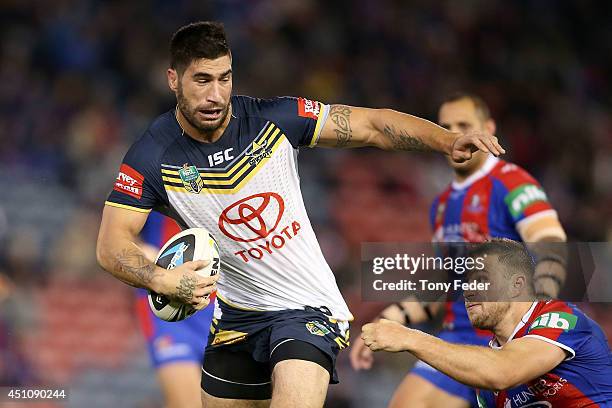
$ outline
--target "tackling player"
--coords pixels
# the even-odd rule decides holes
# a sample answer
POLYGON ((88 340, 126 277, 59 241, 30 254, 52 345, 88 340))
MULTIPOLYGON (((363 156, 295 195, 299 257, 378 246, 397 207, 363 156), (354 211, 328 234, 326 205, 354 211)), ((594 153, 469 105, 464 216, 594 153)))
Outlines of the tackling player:
MULTIPOLYGON (((137 314, 148 348, 150 357, 163 393, 165 408, 202 408, 199 387, 201 376, 201 369, 204 356, 204 352, 212 319, 213 309, 212 305, 185 320, 177 322, 167 322, 156 317, 149 306, 147 290, 137 288, 137 314)), ((143 241, 142 247, 148 260, 154 261, 159 250, 167 240, 180 231, 176 222, 152 210, 140 234, 143 241)))
POLYGON ((370 109, 321 103, 302 98, 275 98, 266 100, 232 95, 232 58, 221 23, 199 22, 180 28, 171 39, 168 84, 177 97, 177 107, 158 117, 126 153, 118 178, 104 208, 97 246, 97 259, 101 266, 126 284, 143 287, 203 309, 208 303, 206 296, 218 287, 215 316, 202 371, 203 404, 207 407, 323 407, 328 384, 338 382, 334 367, 337 353, 348 344, 348 323, 352 318, 318 245, 301 197, 297 167, 297 150, 300 146, 347 147, 373 146, 389 150, 438 151, 458 161, 468 160, 477 149, 497 155, 504 152, 490 132, 476 131, 466 134, 452 132, 420 118, 387 109, 370 109), (169 272, 147 261, 135 240, 153 207, 175 218, 182 227, 204 227, 216 237, 221 251, 222 271, 219 277, 198 277, 195 272, 206 262, 188 262, 169 272))
POLYGON ((494 335, 488 347, 454 344, 388 320, 365 325, 361 332, 366 345, 374 351, 382 350, 394 352, 409 351, 418 358, 460 382, 478 388, 478 406, 490 408, 550 407, 561 408, 598 407, 612 407, 612 354, 604 334, 599 326, 574 305, 560 301, 537 301, 533 285, 533 270, 532 259, 523 245, 511 240, 493 240, 478 247, 470 256, 484 256, 484 269, 468 272, 468 280, 491 283, 487 293, 465 292, 465 303, 471 323, 478 328, 492 331, 494 335))
MULTIPOLYGON (((561 245, 547 243, 565 241, 566 236, 555 212, 538 182, 524 170, 513 164, 498 159, 483 152, 476 152, 470 160, 460 163, 448 160, 454 171, 454 181, 434 200, 429 217, 434 231, 433 240, 445 242, 481 242, 491 237, 501 237, 533 243, 530 248, 538 257, 534 282, 538 296, 556 297, 565 277, 565 254, 561 245)), ((413 369, 399 386, 389 404, 389 408, 437 407, 460 408, 474 406, 476 402, 474 394, 470 388, 437 371, 433 367, 418 361, 413 369)), ((486 345, 491 333, 475 330, 470 324, 461 295, 457 297, 457 302, 421 304, 415 301, 402 302, 390 306, 381 313, 382 317, 408 325, 421 323, 430 319, 445 305, 443 329, 437 336, 449 342, 486 345)), ((466 93, 459 93, 446 99, 440 107, 438 121, 440 125, 452 131, 463 132, 478 130, 494 133, 496 128, 488 107, 480 97, 466 93)), ((357 338, 351 350, 351 361, 354 369, 370 369, 372 362, 372 352, 357 338)))

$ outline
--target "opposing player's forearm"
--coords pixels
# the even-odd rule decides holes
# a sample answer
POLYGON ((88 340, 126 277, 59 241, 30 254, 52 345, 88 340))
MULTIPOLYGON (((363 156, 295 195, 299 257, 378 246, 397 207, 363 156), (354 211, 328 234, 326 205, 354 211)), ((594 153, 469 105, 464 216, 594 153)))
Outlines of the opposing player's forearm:
POLYGON ((436 151, 446 154, 450 154, 454 142, 458 135, 422 118, 388 109, 383 109, 377 111, 372 120, 372 124, 377 133, 376 138, 376 143, 377 147, 387 150, 418 151, 436 151))
POLYGON ((561 237, 553 237, 544 238, 535 243, 528 243, 529 250, 535 255, 536 263, 534 277, 534 287, 537 295, 541 297, 550 298, 557 298, 565 282, 567 273, 567 260, 568 256, 567 247, 565 241, 565 236, 561 237))
POLYGON ((133 241, 123 238, 115 238, 113 239, 100 239, 98 243, 97 252, 97 259, 101 267, 118 279, 131 286, 155 290, 156 283, 157 279, 161 277, 163 269, 158 267, 153 263, 149 261, 143 252, 133 241))
POLYGON ((509 377, 508 362, 501 354, 501 350, 492 350, 484 347, 467 345, 452 344, 422 332, 415 331, 414 339, 406 347, 406 351, 410 352, 423 361, 460 382, 474 387, 495 390, 502 389, 508 385, 509 377))

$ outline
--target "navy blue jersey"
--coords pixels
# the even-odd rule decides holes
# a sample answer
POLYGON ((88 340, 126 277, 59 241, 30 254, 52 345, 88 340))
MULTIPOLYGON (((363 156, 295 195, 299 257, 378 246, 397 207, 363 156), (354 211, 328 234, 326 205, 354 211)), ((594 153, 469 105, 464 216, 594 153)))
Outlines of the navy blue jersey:
POLYGON ((214 191, 225 193, 236 191, 267 157, 282 137, 286 138, 294 148, 301 146, 314 146, 320 133, 321 121, 317 120, 322 104, 301 98, 284 97, 266 100, 234 95, 231 99, 232 119, 222 137, 214 143, 201 143, 185 135, 175 117, 174 109, 158 117, 141 137, 131 146, 124 159, 114 188, 106 203, 118 206, 128 206, 136 210, 147 211, 159 207, 168 209, 171 205, 166 191, 167 187, 191 189, 196 193, 214 191), (168 176, 179 174, 167 169, 181 169, 186 163, 190 169, 191 163, 198 163, 199 178, 195 178, 196 182, 189 180, 189 173, 177 181, 168 176))

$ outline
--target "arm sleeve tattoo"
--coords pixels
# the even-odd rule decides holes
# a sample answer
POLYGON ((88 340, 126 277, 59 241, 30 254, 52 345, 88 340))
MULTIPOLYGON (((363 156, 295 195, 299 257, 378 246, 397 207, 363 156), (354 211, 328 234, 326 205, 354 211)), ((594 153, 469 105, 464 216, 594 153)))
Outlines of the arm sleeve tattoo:
POLYGON ((405 130, 401 130, 398 132, 393 125, 385 124, 383 131, 384 136, 389 139, 394 150, 424 151, 432 151, 432 148, 424 143, 420 138, 411 135, 405 130))
POLYGON ((349 107, 341 105, 333 105, 330 110, 330 118, 335 125, 334 129, 333 129, 336 134, 337 140, 336 147, 343 147, 347 146, 350 142, 352 137, 352 131, 350 121, 351 110, 349 107))
POLYGON ((119 274, 119 278, 123 281, 133 286, 147 287, 157 275, 155 271, 155 266, 144 257, 142 253, 135 249, 123 249, 120 253, 116 255, 115 269, 119 274))

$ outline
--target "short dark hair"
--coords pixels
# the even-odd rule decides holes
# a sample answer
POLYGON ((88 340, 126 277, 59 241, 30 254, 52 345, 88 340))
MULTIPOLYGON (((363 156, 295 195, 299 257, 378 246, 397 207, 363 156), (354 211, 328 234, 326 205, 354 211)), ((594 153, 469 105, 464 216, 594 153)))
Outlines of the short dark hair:
POLYGON ((530 285, 532 284, 535 265, 534 261, 524 244, 510 239, 502 238, 494 238, 489 241, 483 243, 471 244, 469 254, 473 258, 485 255, 497 255, 500 263, 506 266, 505 278, 509 279, 513 271, 523 272, 526 276, 530 285))
POLYGON ((475 108, 476 112, 480 117, 482 121, 485 121, 491 119, 491 115, 489 107, 483 99, 477 95, 467 92, 460 91, 462 92, 456 92, 448 96, 441 101, 440 106, 445 103, 456 102, 461 100, 466 99, 470 100, 473 104, 475 108))
POLYGON ((170 44, 170 67, 179 71, 184 71, 194 60, 203 58, 210 59, 215 59, 230 53, 223 24, 218 22, 210 21, 201 21, 186 25, 178 29, 173 35, 170 44))

